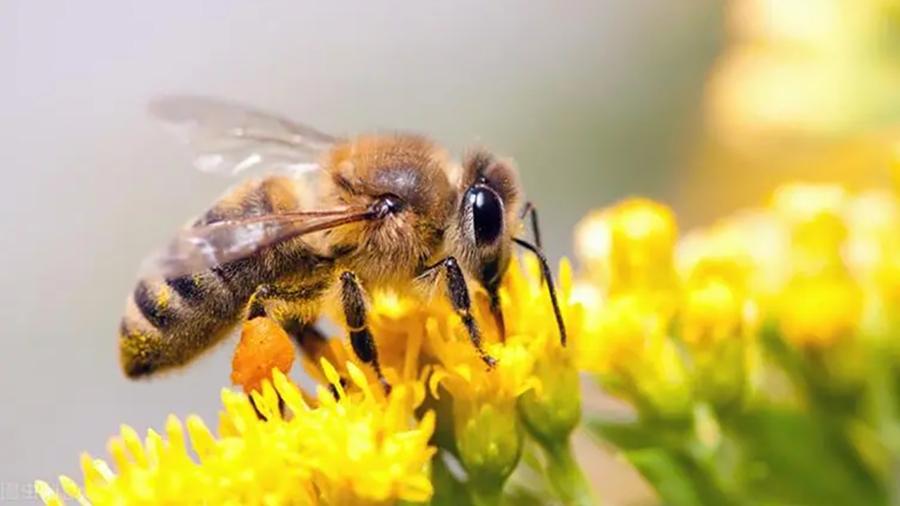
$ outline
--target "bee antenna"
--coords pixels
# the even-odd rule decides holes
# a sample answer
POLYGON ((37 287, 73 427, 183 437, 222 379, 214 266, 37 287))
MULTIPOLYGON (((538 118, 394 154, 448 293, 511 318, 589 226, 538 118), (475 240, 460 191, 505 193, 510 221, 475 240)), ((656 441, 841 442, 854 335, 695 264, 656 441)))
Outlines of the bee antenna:
POLYGON ((530 251, 536 255, 539 260, 544 278, 547 282, 547 286, 560 336, 561 345, 566 347, 567 339, 566 329, 559 306, 551 270, 547 260, 540 248, 520 238, 513 238, 513 241, 520 246, 530 251))

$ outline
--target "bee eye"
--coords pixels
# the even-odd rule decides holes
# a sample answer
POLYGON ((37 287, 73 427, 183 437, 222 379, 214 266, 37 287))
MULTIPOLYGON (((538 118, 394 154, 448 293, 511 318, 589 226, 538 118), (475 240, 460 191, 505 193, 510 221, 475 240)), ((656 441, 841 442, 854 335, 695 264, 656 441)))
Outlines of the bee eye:
POLYGON ((503 203, 497 193, 485 186, 475 185, 467 193, 467 204, 470 208, 473 221, 473 228, 476 245, 492 244, 497 240, 503 231, 504 221, 503 203))

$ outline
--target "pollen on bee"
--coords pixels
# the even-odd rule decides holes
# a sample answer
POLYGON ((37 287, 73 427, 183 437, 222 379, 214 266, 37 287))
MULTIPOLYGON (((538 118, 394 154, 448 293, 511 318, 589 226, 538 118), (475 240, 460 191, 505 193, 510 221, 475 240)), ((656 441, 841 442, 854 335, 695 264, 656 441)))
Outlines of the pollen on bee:
POLYGON ((242 387, 245 392, 249 393, 259 388, 263 381, 271 377, 272 370, 276 368, 285 374, 291 369, 295 356, 294 347, 290 338, 280 324, 267 317, 259 317, 244 322, 240 340, 233 356, 231 378, 233 383, 242 387))
POLYGON ((160 287, 156 297, 156 303, 158 308, 163 309, 168 308, 171 297, 171 293, 168 287, 164 284, 160 286, 160 287))

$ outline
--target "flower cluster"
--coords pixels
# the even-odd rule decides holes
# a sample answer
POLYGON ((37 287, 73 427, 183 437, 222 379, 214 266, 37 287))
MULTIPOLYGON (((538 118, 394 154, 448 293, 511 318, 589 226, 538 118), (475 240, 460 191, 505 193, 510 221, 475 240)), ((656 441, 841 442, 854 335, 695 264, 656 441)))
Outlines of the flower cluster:
MULTIPOLYGON (((393 387, 387 394, 372 368, 357 359, 345 338, 320 343, 314 355, 301 354, 302 367, 320 386, 311 394, 287 379, 296 356, 286 332, 272 321, 256 319, 246 324, 234 358, 232 377, 249 395, 226 390, 217 437, 195 416, 183 424, 170 417, 164 437, 150 430, 144 441, 128 426, 108 445, 113 466, 87 456, 82 459, 84 486, 61 477, 62 490, 81 504, 149 504, 183 502, 351 505, 413 503, 448 504, 493 504, 516 501, 592 504, 591 492, 572 454, 571 436, 582 421, 579 372, 595 375, 605 390, 633 407, 634 418, 611 420, 588 413, 586 426, 598 439, 617 448, 669 504, 802 503, 885 504, 889 499, 892 468, 900 461, 900 318, 900 199, 888 190, 851 194, 841 186, 793 184, 778 188, 766 207, 742 212, 679 238, 675 216, 665 205, 634 198, 588 215, 576 229, 577 273, 563 260, 556 285, 570 340, 563 347, 539 264, 528 256, 512 262, 498 294, 506 328, 501 336, 486 293, 473 289, 473 313, 481 325, 484 348, 498 363, 489 369, 470 342, 458 313, 439 296, 429 302, 389 292, 373 294, 368 323, 376 338, 384 376, 393 387), (528 478, 536 472, 546 478, 542 484, 528 478)), ((37 490, 49 505, 63 502, 49 484, 38 481, 37 490)))
MULTIPOLYGON (((434 449, 428 445, 434 429, 434 414, 427 414, 415 422, 406 415, 422 400, 401 385, 386 403, 377 399, 363 373, 352 364, 347 367, 355 391, 319 389, 315 408, 305 401, 303 393, 280 372, 251 395, 253 402, 245 395, 226 390, 222 394, 223 406, 218 437, 214 436, 200 418, 192 416, 183 424, 173 416, 166 423, 165 437, 151 430, 143 441, 131 427, 123 426, 120 436, 111 440, 108 447, 116 473, 104 462, 84 455, 81 460, 85 481, 83 489, 65 476, 59 481, 67 494, 82 504, 228 504, 382 504, 391 498, 422 502, 433 494, 427 470, 434 449), (191 447, 185 443, 185 426, 191 447), (198 459, 191 458, 191 448, 198 459)), ((62 503, 47 483, 38 482, 37 489, 47 504, 62 503)), ((328 362, 323 362, 323 370, 336 380, 338 375, 328 362)))
POLYGON ((671 503, 724 502, 880 504, 889 490, 890 465, 900 454, 896 436, 900 359, 897 321, 900 247, 900 200, 890 191, 874 191, 853 195, 840 186, 795 184, 779 187, 765 208, 745 211, 678 239, 674 217, 666 207, 636 198, 587 216, 577 229, 576 246, 584 267, 573 291, 582 302, 586 315, 582 335, 584 368, 594 372, 605 389, 635 407, 637 420, 622 424, 601 420, 591 422, 596 434, 619 448, 653 483, 681 483, 680 495, 664 497, 671 503), (819 482, 804 483, 803 472, 846 476, 827 496, 819 482), (648 452, 653 454, 652 466, 646 469, 648 452))
MULTIPOLYGON (((301 354, 302 368, 319 383, 317 395, 311 395, 287 379, 296 356, 285 331, 273 321, 261 317, 246 323, 234 357, 232 379, 250 395, 223 390, 224 408, 217 437, 212 434, 198 417, 189 417, 185 423, 195 458, 185 443, 182 424, 173 416, 166 425, 166 438, 150 430, 144 442, 127 426, 109 445, 113 466, 86 456, 82 460, 84 487, 65 477, 59 481, 66 493, 82 504, 236 503, 357 505, 429 502, 495 504, 502 500, 509 478, 527 450, 544 449, 544 465, 551 482, 544 489, 522 493, 556 494, 567 504, 589 504, 590 498, 584 478, 572 457, 568 439, 581 417, 578 377, 572 345, 577 344, 581 312, 570 300, 572 269, 564 262, 559 292, 562 312, 572 337, 568 348, 562 346, 544 281, 535 261, 513 260, 500 290, 500 304, 506 321, 504 336, 496 328, 487 295, 473 287, 474 318, 479 321, 485 349, 498 363, 489 369, 473 347, 457 312, 439 296, 427 303, 391 292, 373 293, 368 326, 376 338, 382 370, 392 389, 386 394, 372 368, 357 359, 345 338, 335 338, 321 345, 314 356, 301 354), (451 471, 451 461, 461 463, 462 473, 451 471), (464 498, 451 495, 461 490, 464 498)), ((62 502, 47 483, 37 482, 38 489, 48 505, 62 502)))

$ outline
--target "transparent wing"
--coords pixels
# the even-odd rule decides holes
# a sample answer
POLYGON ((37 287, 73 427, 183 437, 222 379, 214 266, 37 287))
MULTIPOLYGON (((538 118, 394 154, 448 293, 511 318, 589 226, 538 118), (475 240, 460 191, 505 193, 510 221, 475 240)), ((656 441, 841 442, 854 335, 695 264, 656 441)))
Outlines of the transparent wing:
POLYGON ((340 139, 304 125, 296 123, 274 115, 216 99, 198 96, 175 95, 157 98, 149 104, 149 112, 175 133, 178 138, 191 147, 194 156, 193 165, 204 172, 232 175, 254 168, 272 169, 296 173, 303 173, 318 168, 316 162, 320 155, 340 139))
POLYGON ((174 278, 195 273, 254 255, 262 249, 293 238, 351 223, 376 218, 376 213, 368 208, 352 208, 348 207, 329 210, 283 213, 226 220, 184 229, 161 251, 147 258, 142 266, 142 275, 155 277, 174 278))

